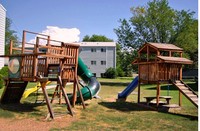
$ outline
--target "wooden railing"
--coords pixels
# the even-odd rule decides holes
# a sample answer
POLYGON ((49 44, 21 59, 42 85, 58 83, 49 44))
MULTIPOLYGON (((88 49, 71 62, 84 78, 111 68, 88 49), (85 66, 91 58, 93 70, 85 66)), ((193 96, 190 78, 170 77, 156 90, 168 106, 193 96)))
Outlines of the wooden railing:
POLYGON ((13 43, 11 40, 10 47, 10 55, 17 55, 21 57, 20 68, 21 66, 20 75, 22 79, 24 79, 34 81, 34 78, 41 76, 48 77, 48 73, 49 73, 48 69, 49 65, 53 64, 59 66, 60 70, 62 70, 62 72, 58 72, 58 73, 62 73, 62 78, 66 79, 70 80, 68 81, 74 80, 75 74, 76 72, 77 74, 78 55, 79 49, 79 45, 66 43, 59 41, 55 40, 51 40, 49 36, 47 36, 47 38, 40 37, 36 37, 36 39, 35 43, 29 43, 25 42, 26 38, 26 33, 32 33, 38 35, 42 35, 37 33, 24 31, 23 33, 23 37, 22 46, 18 47, 13 47, 13 43), (15 51, 19 51, 14 54, 12 53, 15 51), (33 45, 30 47, 26 46, 28 45, 33 45))

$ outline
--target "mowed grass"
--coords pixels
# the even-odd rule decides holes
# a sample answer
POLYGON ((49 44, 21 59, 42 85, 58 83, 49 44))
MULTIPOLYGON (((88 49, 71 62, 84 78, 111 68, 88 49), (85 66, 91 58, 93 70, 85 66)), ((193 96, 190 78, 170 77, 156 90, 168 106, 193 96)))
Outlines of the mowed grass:
MULTIPOLYGON (((76 112, 76 120, 69 125, 61 128, 57 127, 50 129, 53 130, 85 130, 89 131, 96 130, 120 130, 118 131, 124 130, 128 131, 137 130, 164 130, 171 131, 178 130, 189 131, 187 130, 198 131, 198 109, 188 100, 183 96, 182 105, 181 110, 170 110, 170 112, 159 112, 150 108, 143 106, 137 104, 137 88, 132 94, 128 96, 126 102, 116 102, 117 96, 119 92, 123 91, 132 80, 134 78, 119 78, 117 79, 98 79, 101 84, 101 90, 99 93, 100 99, 94 99, 86 101, 86 109, 82 109, 82 105, 77 105, 73 108, 76 112)), ((9 114, 11 118, 15 117, 34 118, 39 120, 47 114, 47 108, 45 104, 35 104, 36 97, 34 93, 26 99, 22 101, 21 106, 15 106, 15 109, 10 110, 9 106, 1 106, 0 111, 0 117, 4 117, 5 112, 9 114)), ((169 95, 174 98, 169 103, 178 104, 178 90, 174 87, 170 85, 161 85, 161 95, 169 95)), ((156 96, 156 85, 141 85, 141 101, 144 102, 145 101, 144 96, 156 96)), ((58 112, 62 112, 66 111, 66 106, 55 105, 54 109, 58 112)), ((198 86, 193 82, 188 82, 190 86, 198 92, 198 86)), ((67 87, 67 92, 71 92, 71 87, 67 87)), ((48 91, 51 96, 53 89, 49 90, 48 91)), ((30 84, 29 87, 34 85, 30 84)))

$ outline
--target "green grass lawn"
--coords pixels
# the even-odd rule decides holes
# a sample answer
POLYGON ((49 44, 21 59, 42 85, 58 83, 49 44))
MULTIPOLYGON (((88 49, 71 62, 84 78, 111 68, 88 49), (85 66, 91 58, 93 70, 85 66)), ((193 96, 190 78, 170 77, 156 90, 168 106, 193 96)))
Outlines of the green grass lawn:
MULTIPOLYGON (((99 94, 100 99, 94 99, 86 101, 86 109, 84 110, 81 105, 76 105, 75 109, 78 113, 76 121, 73 121, 70 125, 63 128, 55 127, 50 130, 106 130, 120 130, 118 131, 125 130, 164 130, 171 131, 169 130, 198 131, 198 109, 188 100, 183 96, 183 103, 181 110, 172 110, 169 112, 159 112, 145 106, 137 105, 137 89, 128 97, 126 102, 115 102, 117 97, 118 93, 125 89, 127 85, 131 82, 133 78, 119 78, 117 79, 98 79, 101 84, 101 90, 99 94)), ((32 118, 39 119, 44 116, 47 112, 47 108, 45 104, 34 104, 36 97, 33 93, 31 96, 24 100, 22 100, 23 106, 16 106, 11 110, 7 110, 6 107, 1 105, 0 112, 0 117, 7 119, 19 116, 26 118, 32 118)), ((178 90, 170 85, 168 91, 168 85, 161 85, 161 95, 169 95, 173 97, 170 103, 178 104, 178 90)), ((156 85, 141 85, 141 101, 145 101, 144 96, 156 96, 156 85)), ((57 112, 61 111, 66 110, 66 106, 61 106, 55 105, 58 107, 55 107, 57 112)), ((193 89, 198 92, 198 86, 193 82, 188 82, 193 89)), ((71 92, 71 87, 67 87, 67 92, 71 92)), ((34 86, 34 82, 33 84, 29 84, 29 87, 34 86)), ((52 95, 52 90, 47 91, 52 95)), ((1 88, 0 92, 2 92, 1 88)))

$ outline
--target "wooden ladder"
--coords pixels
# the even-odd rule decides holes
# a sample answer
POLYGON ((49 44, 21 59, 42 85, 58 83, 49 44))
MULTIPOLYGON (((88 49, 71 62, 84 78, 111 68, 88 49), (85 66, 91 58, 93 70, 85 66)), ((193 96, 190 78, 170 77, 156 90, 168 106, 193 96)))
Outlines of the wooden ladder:
POLYGON ((181 80, 177 80, 173 82, 172 82, 179 90, 184 96, 188 99, 197 107, 198 107, 198 94, 194 91, 186 84, 182 81, 181 80))

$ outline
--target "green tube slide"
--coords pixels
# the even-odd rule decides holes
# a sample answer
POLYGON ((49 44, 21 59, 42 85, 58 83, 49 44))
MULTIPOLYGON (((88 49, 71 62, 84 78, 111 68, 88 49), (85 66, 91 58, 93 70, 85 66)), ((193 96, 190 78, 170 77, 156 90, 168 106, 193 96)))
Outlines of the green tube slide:
MULTIPOLYGON (((85 85, 81 90, 82 95, 84 100, 87 101, 85 100, 91 99, 96 95, 97 95, 100 90, 100 84, 97 80, 84 63, 80 57, 78 59, 78 76, 84 81, 85 85)), ((80 103, 81 101, 80 95, 81 94, 77 93, 77 103, 80 103)), ((70 95, 69 98, 70 100, 70 95)))

